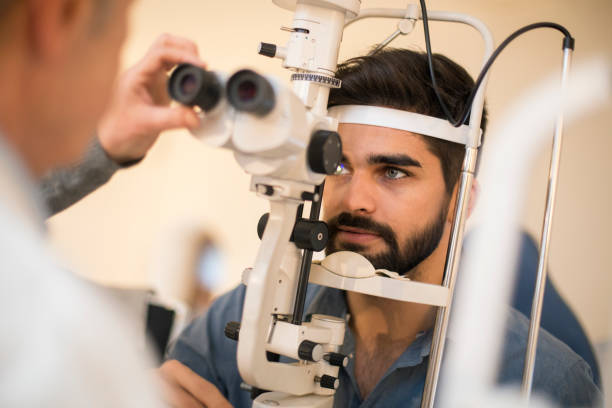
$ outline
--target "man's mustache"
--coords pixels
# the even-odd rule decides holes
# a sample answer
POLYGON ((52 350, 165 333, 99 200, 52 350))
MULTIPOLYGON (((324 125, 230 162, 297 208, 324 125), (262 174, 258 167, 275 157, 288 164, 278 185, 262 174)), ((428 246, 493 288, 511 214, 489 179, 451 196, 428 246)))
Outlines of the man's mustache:
POLYGON ((329 232, 329 240, 331 243, 340 230, 341 226, 358 228, 360 229, 369 231, 379 236, 388 244, 392 246, 397 245, 397 241, 396 236, 391 227, 386 224, 377 222, 368 217, 356 216, 346 212, 343 212, 327 221, 329 232))

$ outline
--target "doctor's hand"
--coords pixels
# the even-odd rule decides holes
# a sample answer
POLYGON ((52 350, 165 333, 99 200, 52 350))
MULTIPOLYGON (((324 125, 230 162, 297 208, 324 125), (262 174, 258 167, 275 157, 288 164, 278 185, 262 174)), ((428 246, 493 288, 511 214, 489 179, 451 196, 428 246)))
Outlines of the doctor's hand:
POLYGON ((166 91, 167 72, 179 63, 190 63, 198 66, 206 67, 199 57, 196 45, 191 41, 180 37, 164 34, 158 38, 141 61, 123 74, 119 78, 109 105, 98 126, 98 135, 100 143, 108 155, 118 163, 141 159, 157 139, 161 131, 180 127, 195 128, 199 125, 199 119, 193 110, 182 106, 170 106, 170 99, 166 91))
POLYGON ((205 380, 186 366, 176 360, 168 360, 157 370, 164 384, 163 391, 166 401, 172 408, 193 408, 199 407, 216 408, 232 408, 231 404, 227 401, 218 389, 211 383, 205 380))

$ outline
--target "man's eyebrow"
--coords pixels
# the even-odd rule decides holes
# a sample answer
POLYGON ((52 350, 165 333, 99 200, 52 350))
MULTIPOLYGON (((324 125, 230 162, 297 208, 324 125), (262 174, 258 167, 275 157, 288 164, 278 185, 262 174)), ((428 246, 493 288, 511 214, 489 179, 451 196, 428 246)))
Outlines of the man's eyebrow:
POLYGON ((407 155, 403 154, 392 154, 390 155, 380 154, 368 156, 368 164, 372 165, 379 164, 386 164, 399 166, 410 167, 410 166, 422 168, 421 163, 417 160, 407 155))

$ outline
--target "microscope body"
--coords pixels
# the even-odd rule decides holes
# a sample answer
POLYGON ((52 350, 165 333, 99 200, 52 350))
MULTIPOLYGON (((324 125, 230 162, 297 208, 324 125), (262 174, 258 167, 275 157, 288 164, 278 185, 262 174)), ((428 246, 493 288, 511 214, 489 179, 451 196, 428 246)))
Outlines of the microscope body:
POLYGON ((330 89, 341 85, 334 76, 342 33, 347 19, 358 15, 360 0, 273 0, 277 5, 295 12, 292 27, 283 29, 291 33, 285 48, 262 43, 259 53, 283 59, 283 65, 292 71, 292 90, 273 78, 263 77, 249 70, 241 70, 228 77, 223 74, 207 72, 192 66, 179 66, 173 73, 168 83, 170 95, 182 104, 193 106, 201 115, 201 127, 192 133, 205 144, 232 150, 239 165, 252 176, 250 189, 270 202, 270 211, 261 236, 262 241, 253 267, 244 271, 243 282, 247 285, 241 322, 229 322, 225 331, 227 336, 238 341, 237 352, 238 369, 245 383, 259 390, 269 390, 254 401, 254 406, 288 406, 331 407, 338 382, 339 367, 347 365, 348 358, 338 353, 344 338, 345 320, 332 316, 314 315, 310 322, 302 322, 303 303, 296 311, 298 286, 309 282, 302 272, 306 252, 323 250, 327 240, 327 227, 320 221, 303 219, 301 214, 305 200, 320 206, 320 187, 326 174, 333 174, 341 160, 342 152, 336 121, 327 115, 327 103, 330 89), (291 359, 293 363, 279 362, 279 355, 291 359))
MULTIPOLYGON (((309 402, 307 406, 330 406, 333 394, 338 385, 338 367, 346 362, 336 354, 344 339, 345 320, 329 316, 314 316, 311 322, 297 325, 290 322, 294 309, 302 252, 307 244, 298 246, 292 240, 297 219, 301 218, 301 208, 306 200, 320 200, 314 190, 324 181, 325 161, 329 169, 334 169, 341 156, 341 147, 338 135, 334 131, 337 125, 332 119, 310 111, 293 91, 272 78, 257 77, 270 85, 275 105, 264 114, 245 111, 230 98, 209 112, 202 111, 202 126, 193 132, 200 140, 213 146, 231 149, 237 162, 251 177, 251 191, 270 201, 270 211, 254 266, 245 270, 243 281, 247 286, 241 323, 232 322, 232 328, 238 341, 237 360, 241 376, 246 383, 258 389, 277 391, 273 396, 264 393, 259 399, 269 401, 271 397, 283 399, 313 394, 312 398, 320 402, 309 402), (296 360, 292 365, 268 360, 269 352, 296 360), (334 145, 335 154, 329 157, 330 145, 334 145), (330 364, 330 355, 335 362, 339 357, 341 363, 330 364), (319 142, 313 142, 318 134, 319 142)), ((224 83, 226 89, 232 89, 232 81, 246 71, 239 71, 224 83)), ((223 76, 218 75, 221 84, 223 76)))
MULTIPOLYGON (((272 0, 276 5, 294 12, 293 26, 281 28, 291 34, 285 47, 261 42, 259 54, 282 59, 284 67, 292 71, 290 89, 272 78, 262 78, 251 72, 240 71, 229 78, 221 74, 197 74, 215 84, 192 99, 173 98, 184 104, 201 107, 202 125, 193 135, 211 146, 232 149, 237 163, 252 176, 250 189, 270 202, 270 212, 261 233, 262 242, 253 267, 244 271, 243 282, 247 285, 241 322, 230 322, 226 328, 228 337, 238 340, 237 355, 238 368, 244 381, 253 388, 269 391, 254 399, 253 406, 332 407, 339 367, 347 365, 347 357, 338 353, 344 339, 345 321, 336 317, 315 315, 310 322, 302 323, 303 294, 307 282, 393 299, 432 305, 438 309, 422 407, 433 407, 456 274, 459 263, 465 222, 480 138, 480 125, 484 103, 485 75, 471 103, 469 132, 465 142, 466 150, 444 275, 446 279, 441 286, 380 276, 366 259, 355 253, 335 253, 313 267, 311 276, 303 273, 305 264, 310 268, 311 254, 325 247, 327 233, 314 221, 319 216, 311 211, 310 220, 304 220, 301 215, 303 202, 311 200, 313 208, 319 206, 325 174, 332 174, 341 157, 341 147, 336 120, 328 115, 327 106, 330 90, 342 86, 335 76, 340 42, 345 26, 364 18, 375 17, 401 19, 397 30, 373 52, 387 45, 394 37, 411 32, 416 20, 425 19, 423 6, 408 5, 405 9, 360 9, 361 0, 272 0), (293 363, 281 363, 270 355, 294 359, 293 363), (367 270, 367 276, 354 277, 354 271, 367 270)), ((477 30, 484 40, 485 50, 484 67, 493 54, 493 38, 486 25, 474 17, 460 13, 440 11, 428 13, 430 20, 467 24, 477 30)), ((185 78, 176 78, 175 85, 180 86, 185 78)))

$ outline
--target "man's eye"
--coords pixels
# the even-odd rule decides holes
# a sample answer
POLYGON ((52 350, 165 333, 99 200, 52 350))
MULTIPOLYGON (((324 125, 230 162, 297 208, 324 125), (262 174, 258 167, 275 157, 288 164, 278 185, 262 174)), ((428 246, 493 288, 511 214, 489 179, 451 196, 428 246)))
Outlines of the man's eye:
POLYGON ((348 174, 348 171, 343 163, 340 163, 334 173, 334 175, 343 175, 348 174))
POLYGON ((405 172, 397 168, 391 167, 385 169, 385 177, 389 178, 390 179, 400 179, 408 176, 409 175, 405 172))

